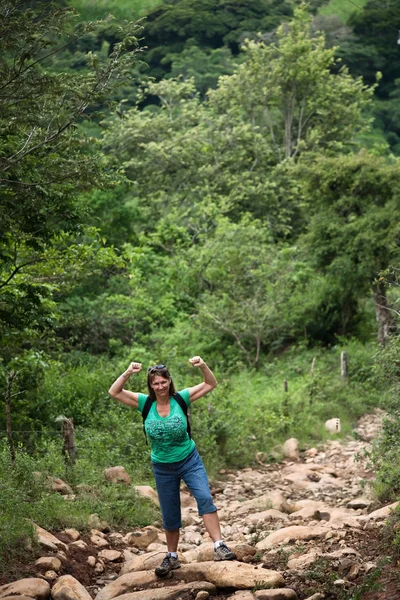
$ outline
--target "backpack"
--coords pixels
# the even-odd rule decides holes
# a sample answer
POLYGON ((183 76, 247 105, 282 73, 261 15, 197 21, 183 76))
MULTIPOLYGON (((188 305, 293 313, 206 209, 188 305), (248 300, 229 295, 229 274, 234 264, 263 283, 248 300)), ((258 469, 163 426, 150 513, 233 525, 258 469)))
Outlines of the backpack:
MULTIPOLYGON (((191 432, 190 421, 188 413, 188 407, 185 401, 180 394, 176 392, 172 397, 174 398, 180 407, 184 414, 187 420, 187 432, 190 439, 191 439, 191 432)), ((146 440, 147 444, 147 438, 145 430, 145 421, 147 417, 153 402, 153 401, 149 395, 145 402, 142 413, 143 423, 143 430, 146 440)))

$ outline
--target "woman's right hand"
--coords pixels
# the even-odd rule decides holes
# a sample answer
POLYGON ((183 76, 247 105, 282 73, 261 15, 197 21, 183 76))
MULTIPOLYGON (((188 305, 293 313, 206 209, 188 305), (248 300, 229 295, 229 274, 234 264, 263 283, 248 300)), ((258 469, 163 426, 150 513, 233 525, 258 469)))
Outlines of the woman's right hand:
POLYGON ((129 376, 133 374, 133 373, 137 373, 141 371, 142 369, 142 363, 135 362, 131 362, 129 366, 126 370, 124 374, 125 376, 129 376))

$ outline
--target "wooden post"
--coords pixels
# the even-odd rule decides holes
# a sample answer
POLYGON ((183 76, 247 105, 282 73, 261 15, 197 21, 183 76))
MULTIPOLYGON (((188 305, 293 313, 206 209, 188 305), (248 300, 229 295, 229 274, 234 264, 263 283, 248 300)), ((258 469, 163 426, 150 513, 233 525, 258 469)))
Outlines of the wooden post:
POLYGON ((311 367, 310 373, 312 378, 314 377, 315 366, 316 362, 316 357, 313 357, 311 367))
POLYGON ((285 378, 284 383, 284 392, 288 392, 288 382, 285 378))
POLYGON ((12 388, 16 375, 15 371, 11 370, 8 375, 7 380, 7 387, 5 395, 6 428, 7 439, 10 451, 11 462, 14 466, 15 462, 15 450, 13 442, 12 430, 11 417, 11 404, 12 388))
POLYGON ((341 354, 341 379, 343 383, 347 378, 347 355, 345 351, 344 350, 341 354))
POLYGON ((71 464, 74 465, 76 460, 76 449, 75 444, 74 433, 73 418, 69 419, 64 417, 62 426, 62 430, 63 444, 62 453, 65 459, 70 461, 71 464))

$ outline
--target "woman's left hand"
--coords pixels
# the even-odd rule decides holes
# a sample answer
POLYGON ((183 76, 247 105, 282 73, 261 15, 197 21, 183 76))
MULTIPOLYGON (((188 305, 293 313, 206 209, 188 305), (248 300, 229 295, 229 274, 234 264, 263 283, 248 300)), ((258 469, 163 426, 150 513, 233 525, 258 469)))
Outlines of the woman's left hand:
POLYGON ((204 360, 199 356, 195 356, 189 359, 189 361, 193 367, 200 367, 205 364, 204 360))

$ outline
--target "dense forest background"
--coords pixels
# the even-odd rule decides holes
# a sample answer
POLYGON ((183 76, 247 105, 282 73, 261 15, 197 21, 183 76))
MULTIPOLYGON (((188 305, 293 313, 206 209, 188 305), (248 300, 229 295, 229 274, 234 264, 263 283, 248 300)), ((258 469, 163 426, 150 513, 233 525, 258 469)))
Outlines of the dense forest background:
MULTIPOLYGON (((400 236, 400 58, 399 54, 400 0, 371 1, 218 0, 22 2, 1 0, 0 174, 0 383, 3 405, 0 415, 3 477, 10 477, 9 456, 16 456, 25 478, 35 467, 66 477, 60 438, 60 417, 73 418, 77 433, 78 463, 67 475, 72 483, 96 481, 102 467, 124 463, 141 482, 150 476, 140 417, 107 397, 110 384, 133 359, 147 365, 167 363, 179 389, 198 382, 187 358, 199 353, 214 370, 221 385, 193 413, 194 436, 211 472, 222 466, 247 466, 259 451, 275 461, 278 442, 295 435, 305 444, 324 438, 323 420, 340 416, 345 433, 363 412, 385 402, 396 416, 398 283, 400 236), (349 370, 346 378, 340 377, 340 353, 347 351, 349 370)), ((381 497, 397 493, 399 481, 394 427, 387 427, 383 448, 394 455, 382 467, 381 497)), ((4 502, 27 492, 18 479, 0 491, 4 502)), ((131 385, 145 391, 145 373, 131 385)), ((113 519, 138 518, 121 509, 113 519)), ((53 511, 51 524, 67 518, 53 511)))

